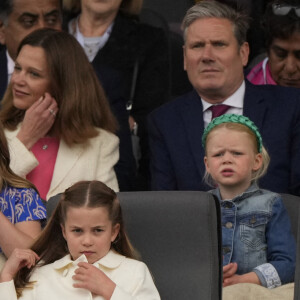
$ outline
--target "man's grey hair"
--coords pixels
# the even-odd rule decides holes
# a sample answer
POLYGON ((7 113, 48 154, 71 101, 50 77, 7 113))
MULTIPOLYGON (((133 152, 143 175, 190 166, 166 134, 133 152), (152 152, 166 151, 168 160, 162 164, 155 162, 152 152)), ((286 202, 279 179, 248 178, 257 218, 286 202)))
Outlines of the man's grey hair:
POLYGON ((3 25, 7 25, 9 15, 12 13, 13 9, 13 0, 1 0, 0 3, 0 21, 1 21, 5 24, 3 25))
POLYGON ((247 40, 247 31, 249 27, 248 16, 241 13, 226 5, 216 1, 208 0, 204 0, 199 2, 190 8, 187 12, 183 20, 182 25, 183 32, 184 36, 184 41, 186 42, 187 29, 193 22, 199 19, 214 18, 226 19, 230 21, 233 26, 234 34, 240 46, 247 40))

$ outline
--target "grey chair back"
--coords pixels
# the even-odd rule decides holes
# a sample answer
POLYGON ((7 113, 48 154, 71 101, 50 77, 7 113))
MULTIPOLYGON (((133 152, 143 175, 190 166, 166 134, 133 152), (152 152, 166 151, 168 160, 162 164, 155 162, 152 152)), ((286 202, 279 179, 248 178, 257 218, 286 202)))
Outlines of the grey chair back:
POLYGON ((287 210, 290 217, 291 223, 292 231, 296 239, 297 249, 296 265, 295 274, 295 279, 294 298, 295 300, 299 300, 300 298, 300 223, 299 219, 300 213, 300 197, 288 194, 281 194, 283 201, 284 204, 287 210))
POLYGON ((222 276, 221 269, 221 240, 219 203, 209 193, 201 192, 171 191, 153 192, 122 192, 118 194, 123 212, 125 225, 130 239, 136 249, 140 252, 142 260, 147 264, 153 275, 157 287, 163 300, 180 300, 184 299, 211 300, 221 299, 222 276))
POLYGON ((298 234, 298 226, 300 203, 300 197, 298 196, 293 195, 289 194, 281 194, 284 205, 286 208, 290 218, 292 230, 292 234, 293 233, 296 240, 297 240, 298 234))
MULTIPOLYGON (((118 197, 120 201, 124 218, 125 228, 133 245, 139 252, 142 260, 146 263, 153 275, 155 283, 163 300, 216 300, 222 298, 222 264, 220 214, 219 203, 211 194, 204 192, 170 191, 154 191, 152 192, 119 192, 118 197)), ((47 203, 47 213, 49 218, 59 201, 60 195, 49 199, 47 203)))

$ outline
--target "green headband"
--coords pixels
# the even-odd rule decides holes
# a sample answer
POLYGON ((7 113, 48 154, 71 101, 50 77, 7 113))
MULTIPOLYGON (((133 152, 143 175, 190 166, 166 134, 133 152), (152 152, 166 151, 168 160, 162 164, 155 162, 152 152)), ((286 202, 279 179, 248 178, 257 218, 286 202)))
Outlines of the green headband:
POLYGON ((225 114, 213 119, 208 125, 204 131, 202 138, 202 144, 205 149, 206 140, 207 136, 209 133, 214 127, 223 123, 237 123, 246 126, 256 135, 258 147, 258 152, 261 153, 262 151, 262 138, 256 125, 248 118, 242 115, 232 114, 225 114))

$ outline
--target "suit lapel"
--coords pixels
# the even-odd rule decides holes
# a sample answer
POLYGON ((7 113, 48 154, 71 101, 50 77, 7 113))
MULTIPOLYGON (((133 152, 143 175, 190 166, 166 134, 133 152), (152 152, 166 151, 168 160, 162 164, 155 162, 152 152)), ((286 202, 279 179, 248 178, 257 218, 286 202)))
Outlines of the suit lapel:
MULTIPOLYGON (((180 112, 186 130, 188 145, 190 148, 198 169, 202 176, 205 169, 203 159, 205 154, 202 145, 202 135, 204 130, 203 113, 202 101, 195 90, 189 94, 185 101, 185 105, 180 112)), ((245 92, 243 114, 248 117, 257 125, 260 130, 262 129, 264 119, 268 109, 267 103, 263 96, 260 92, 261 90, 254 86, 250 83, 246 81, 246 88, 245 92)))
POLYGON ((251 119, 261 131, 263 127, 263 122, 268 109, 267 101, 265 101, 264 97, 259 88, 246 81, 246 88, 245 92, 244 103, 243 114, 251 119))
POLYGON ((51 184, 49 191, 50 192, 60 185, 61 183, 65 178, 77 162, 80 156, 84 149, 82 144, 75 144, 70 147, 62 140, 60 142, 59 149, 57 155, 55 166, 52 179, 51 184))
POLYGON ((198 169, 202 177, 203 174, 204 166, 203 157, 204 159, 204 150, 202 146, 202 136, 204 128, 203 115, 203 108, 201 100, 196 91, 195 90, 189 94, 188 98, 186 98, 186 104, 181 111, 181 114, 186 131, 188 143, 187 147, 189 146, 191 150, 198 169))

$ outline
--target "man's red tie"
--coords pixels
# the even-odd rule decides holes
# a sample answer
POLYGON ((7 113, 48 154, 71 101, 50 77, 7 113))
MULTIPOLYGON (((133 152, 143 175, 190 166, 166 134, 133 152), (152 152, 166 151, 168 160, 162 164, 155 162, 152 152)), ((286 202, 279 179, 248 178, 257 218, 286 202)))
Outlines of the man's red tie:
POLYGON ((222 115, 225 114, 230 107, 229 105, 221 104, 217 105, 214 105, 209 108, 212 112, 212 119, 213 119, 222 115))

